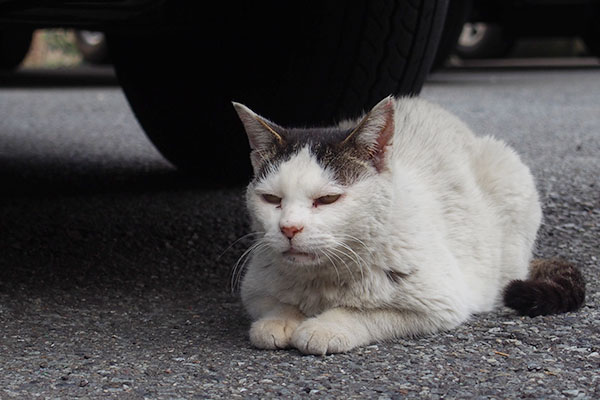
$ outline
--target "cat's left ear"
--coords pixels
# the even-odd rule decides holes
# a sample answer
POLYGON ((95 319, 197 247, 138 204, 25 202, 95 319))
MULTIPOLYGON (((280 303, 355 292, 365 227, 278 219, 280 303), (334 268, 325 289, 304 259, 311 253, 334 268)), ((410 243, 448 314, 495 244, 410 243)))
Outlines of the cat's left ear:
POLYGON ((353 142, 355 146, 361 147, 365 149, 367 155, 379 172, 384 168, 385 153, 387 146, 391 144, 391 139, 394 132, 395 99, 389 95, 372 108, 348 136, 344 139, 344 143, 353 142))

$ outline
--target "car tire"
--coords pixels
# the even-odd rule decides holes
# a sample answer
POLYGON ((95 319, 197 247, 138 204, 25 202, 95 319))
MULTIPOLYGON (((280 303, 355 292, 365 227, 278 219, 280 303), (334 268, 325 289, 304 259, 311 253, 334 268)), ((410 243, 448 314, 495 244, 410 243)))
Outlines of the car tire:
POLYGON ((250 172, 247 140, 231 105, 232 100, 245 103, 256 111, 283 125, 321 125, 357 116, 389 94, 404 95, 419 93, 435 55, 445 16, 447 0, 393 0, 379 1, 363 0, 354 2, 323 1, 309 7, 303 2, 256 2, 246 8, 217 11, 210 14, 215 19, 192 30, 178 30, 145 37, 110 36, 108 42, 118 79, 135 114, 148 136, 162 154, 176 166, 186 170, 197 171, 206 178, 216 182, 246 180, 250 172))
POLYGON ((0 70, 12 70, 18 67, 24 59, 28 52, 32 41, 32 31, 28 30, 2 30, 0 33, 0 70))

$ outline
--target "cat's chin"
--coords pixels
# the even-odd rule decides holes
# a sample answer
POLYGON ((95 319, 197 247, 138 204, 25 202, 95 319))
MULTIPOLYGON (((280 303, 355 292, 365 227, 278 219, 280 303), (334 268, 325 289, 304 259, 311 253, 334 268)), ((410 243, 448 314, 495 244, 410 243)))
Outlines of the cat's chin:
POLYGON ((285 261, 291 264, 302 265, 313 265, 318 263, 318 258, 316 254, 312 253, 304 252, 294 249, 290 249, 283 252, 282 256, 285 261))

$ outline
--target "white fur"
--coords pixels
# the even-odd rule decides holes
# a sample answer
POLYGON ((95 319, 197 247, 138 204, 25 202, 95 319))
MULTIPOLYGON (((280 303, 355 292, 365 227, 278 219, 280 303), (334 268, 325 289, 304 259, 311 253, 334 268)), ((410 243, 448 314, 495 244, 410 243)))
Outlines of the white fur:
MULTIPOLYGON (((515 152, 501 142, 490 137, 477 137, 459 120, 439 107, 419 99, 394 99, 394 132, 385 154, 385 168, 347 187, 335 184, 331 171, 323 170, 306 148, 271 172, 261 182, 248 186, 247 201, 254 230, 265 233, 252 255, 242 283, 242 300, 254 321, 250 333, 252 343, 259 348, 295 347, 306 353, 321 354, 346 351, 357 346, 401 336, 414 336, 452 328, 468 319, 471 314, 490 310, 499 304, 501 291, 510 280, 525 278, 541 216, 541 210, 532 176, 515 152), (295 249, 316 256, 285 256, 291 242, 280 232, 281 226, 300 226, 304 229, 291 240, 295 249), (314 208, 313 199, 330 194, 343 194, 335 203, 314 208), (261 194, 273 194, 283 199, 279 207, 263 200, 261 194), (390 270, 402 278, 395 281, 387 277, 390 270)), ((354 127, 356 122, 349 121, 341 124, 345 128, 354 127)))

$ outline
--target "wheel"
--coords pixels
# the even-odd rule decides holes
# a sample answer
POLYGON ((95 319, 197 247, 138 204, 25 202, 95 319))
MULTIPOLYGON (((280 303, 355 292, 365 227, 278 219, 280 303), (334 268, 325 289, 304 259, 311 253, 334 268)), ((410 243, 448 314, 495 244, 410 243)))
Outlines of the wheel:
POLYGON ((502 26, 495 24, 473 23, 466 23, 459 38, 456 48, 456 53, 462 58, 468 59, 485 58, 497 58, 506 56, 515 43, 515 39, 510 35, 506 31, 502 26))
POLYGON ((420 91, 435 54, 445 15, 447 0, 396 0, 378 1, 363 0, 354 2, 323 1, 309 5, 304 2, 254 2, 251 6, 213 12, 215 20, 196 25, 196 30, 173 31, 147 37, 109 36, 109 47, 118 78, 134 112, 148 136, 165 157, 178 167, 199 172, 211 180, 246 179, 250 171, 247 140, 231 105, 232 100, 245 103, 262 114, 283 125, 328 124, 343 118, 356 116, 388 94, 415 94, 420 91))
POLYGON ((75 43, 83 58, 87 62, 93 64, 106 64, 110 62, 109 52, 104 34, 102 32, 81 30, 75 32, 75 43))
POLYGON ((24 59, 28 52, 32 41, 32 31, 28 30, 2 30, 0 33, 0 69, 5 70, 11 70, 17 68, 24 59))

